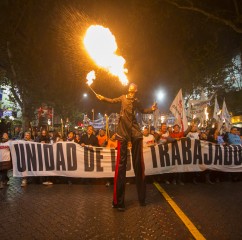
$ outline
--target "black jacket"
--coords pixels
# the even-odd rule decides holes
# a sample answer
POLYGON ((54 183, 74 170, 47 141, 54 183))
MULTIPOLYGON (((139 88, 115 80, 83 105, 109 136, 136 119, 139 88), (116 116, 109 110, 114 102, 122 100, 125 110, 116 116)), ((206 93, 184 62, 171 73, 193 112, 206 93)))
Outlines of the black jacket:
POLYGON ((92 134, 89 136, 86 134, 82 136, 79 143, 80 144, 84 143, 86 145, 98 146, 97 147, 99 146, 97 137, 96 136, 92 134))
POLYGON ((143 135, 138 124, 135 115, 137 110, 138 111, 142 113, 151 113, 153 112, 151 108, 147 109, 144 109, 141 105, 140 101, 137 98, 129 97, 129 95, 123 95, 119 97, 111 99, 103 97, 105 98, 102 100, 111 103, 121 103, 121 107, 120 116, 117 129, 117 133, 118 137, 124 138, 125 140, 130 141, 131 141, 131 139, 143 138, 143 135))

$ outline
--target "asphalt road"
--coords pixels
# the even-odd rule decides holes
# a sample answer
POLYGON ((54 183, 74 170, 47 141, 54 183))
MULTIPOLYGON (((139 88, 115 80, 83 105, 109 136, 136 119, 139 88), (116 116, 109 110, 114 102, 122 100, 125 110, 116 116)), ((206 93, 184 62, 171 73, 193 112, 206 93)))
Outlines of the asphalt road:
MULTIPOLYGON (((21 239, 194 239, 194 237, 182 221, 177 215, 162 195, 152 183, 147 184, 147 207, 142 207, 138 205, 136 190, 134 183, 126 184, 126 212, 119 212, 111 207, 112 195, 112 186, 105 188, 105 180, 95 180, 85 183, 76 181, 71 185, 60 183, 49 186, 33 183, 24 188, 20 187, 20 178, 10 178, 10 185, 0 191, 0 240, 21 239)), ((242 182, 224 182, 212 185, 201 183, 197 185, 190 183, 183 185, 168 185, 160 184, 172 199, 186 215, 206 239, 242 239, 241 229, 242 209, 242 182)))

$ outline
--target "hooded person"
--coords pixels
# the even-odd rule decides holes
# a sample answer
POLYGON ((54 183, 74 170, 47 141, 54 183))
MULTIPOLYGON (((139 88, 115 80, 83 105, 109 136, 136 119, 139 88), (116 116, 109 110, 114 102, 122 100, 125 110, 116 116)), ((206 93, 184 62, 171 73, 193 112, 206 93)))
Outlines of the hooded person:
POLYGON ((151 113, 156 110, 157 106, 155 105, 148 109, 144 109, 136 96, 137 90, 137 84, 131 83, 128 89, 128 93, 117 98, 110 99, 97 94, 97 98, 102 101, 105 101, 111 103, 118 103, 121 105, 120 116, 117 128, 116 139, 118 140, 117 157, 114 180, 113 207, 121 211, 125 210, 124 198, 125 196, 125 186, 126 168, 128 152, 128 143, 131 142, 132 146, 131 150, 132 156, 132 162, 135 175, 135 178, 138 195, 139 202, 141 206, 145 206, 146 190, 144 167, 143 152, 142 145, 143 135, 135 116, 136 111, 143 113, 151 113))

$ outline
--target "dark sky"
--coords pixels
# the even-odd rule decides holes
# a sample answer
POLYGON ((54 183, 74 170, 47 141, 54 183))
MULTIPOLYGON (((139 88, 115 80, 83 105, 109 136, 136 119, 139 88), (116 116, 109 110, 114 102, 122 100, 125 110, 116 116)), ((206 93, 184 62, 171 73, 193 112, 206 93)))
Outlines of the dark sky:
MULTIPOLYGON (((165 98, 157 104, 162 112, 168 111, 170 104, 181 87, 184 92, 189 91, 189 85, 196 84, 195 79, 202 79, 202 76, 208 76, 217 67, 223 68, 226 62, 234 56, 240 47, 240 36, 224 25, 194 12, 181 10, 169 4, 164 0, 55 0, 9 1, 3 0, 13 5, 12 15, 21 16, 18 27, 22 32, 29 28, 29 36, 32 44, 38 45, 40 40, 43 48, 39 50, 44 56, 43 64, 54 65, 60 70, 59 77, 64 76, 71 84, 76 81, 73 92, 80 97, 80 105, 91 112, 91 108, 95 108, 95 112, 110 113, 119 109, 98 101, 86 85, 85 75, 94 68, 98 76, 93 85, 95 91, 108 97, 117 97, 127 92, 127 87, 122 86, 116 78, 97 68, 85 52, 81 39, 88 27, 92 24, 98 24, 109 28, 116 38, 118 46, 118 54, 126 58, 126 67, 129 71, 128 75, 129 81, 137 84, 139 89, 139 96, 145 107, 149 106, 157 99, 156 94, 159 89, 165 91, 165 98), (84 92, 89 94, 88 99, 81 99, 84 92), (223 59, 221 63, 216 59, 223 59), (30 24, 35 24, 34 28, 30 24)), ((197 3, 212 11, 234 9, 230 0, 212 1, 206 0, 197 3)), ((16 19, 8 22, 13 23, 16 19)))
MULTIPOLYGON (((118 53, 124 57, 127 62, 126 66, 129 70, 128 77, 130 81, 138 84, 139 90, 139 97, 146 107, 151 105, 156 98, 156 94, 159 89, 163 90, 166 94, 164 99, 157 102, 161 111, 168 111, 170 105, 176 94, 180 88, 184 87, 186 81, 193 81, 191 74, 187 76, 186 70, 188 71, 194 61, 194 53, 199 48, 203 49, 213 41, 217 42, 221 55, 231 59, 237 46, 237 35, 233 33, 230 29, 223 26, 219 23, 192 12, 184 11, 179 10, 163 1, 89 1, 89 4, 81 6, 77 0, 76 5, 76 9, 80 9, 89 17, 91 21, 109 28, 115 36, 119 48, 118 53)), ((110 76, 106 73, 101 72, 97 77, 93 87, 97 92, 108 97, 116 97, 126 92, 127 88, 123 87, 117 79, 110 76)), ((116 108, 96 101, 91 91, 88 105, 97 109, 102 112, 106 110, 109 112, 116 108)), ((92 70, 92 67, 85 66, 86 71, 92 70)))

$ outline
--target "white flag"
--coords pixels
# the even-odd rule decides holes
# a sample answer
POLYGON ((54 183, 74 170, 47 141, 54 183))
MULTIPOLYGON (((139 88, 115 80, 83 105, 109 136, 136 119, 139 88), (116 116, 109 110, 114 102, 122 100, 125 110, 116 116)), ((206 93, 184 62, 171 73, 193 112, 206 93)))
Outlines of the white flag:
POLYGON ((177 95, 172 103, 170 107, 170 111, 172 112, 174 116, 177 120, 177 122, 181 127, 182 131, 184 131, 186 130, 188 126, 187 119, 185 112, 184 102, 183 100, 182 93, 182 89, 180 89, 177 95))
POLYGON ((228 131, 230 130, 231 118, 231 117, 228 111, 225 101, 225 100, 224 98, 222 109, 221 116, 222 120, 225 124, 226 130, 228 131))
POLYGON ((190 108, 189 111, 191 116, 193 117, 195 116, 201 119, 205 118, 204 114, 204 110, 209 104, 210 106, 210 101, 211 101, 214 95, 214 93, 210 98, 206 99, 204 92, 201 92, 201 95, 200 100, 189 100, 189 104, 190 108))
POLYGON ((218 114, 220 110, 217 100, 217 96, 215 96, 214 110, 213 114, 213 118, 218 121, 219 119, 219 114, 218 114))

